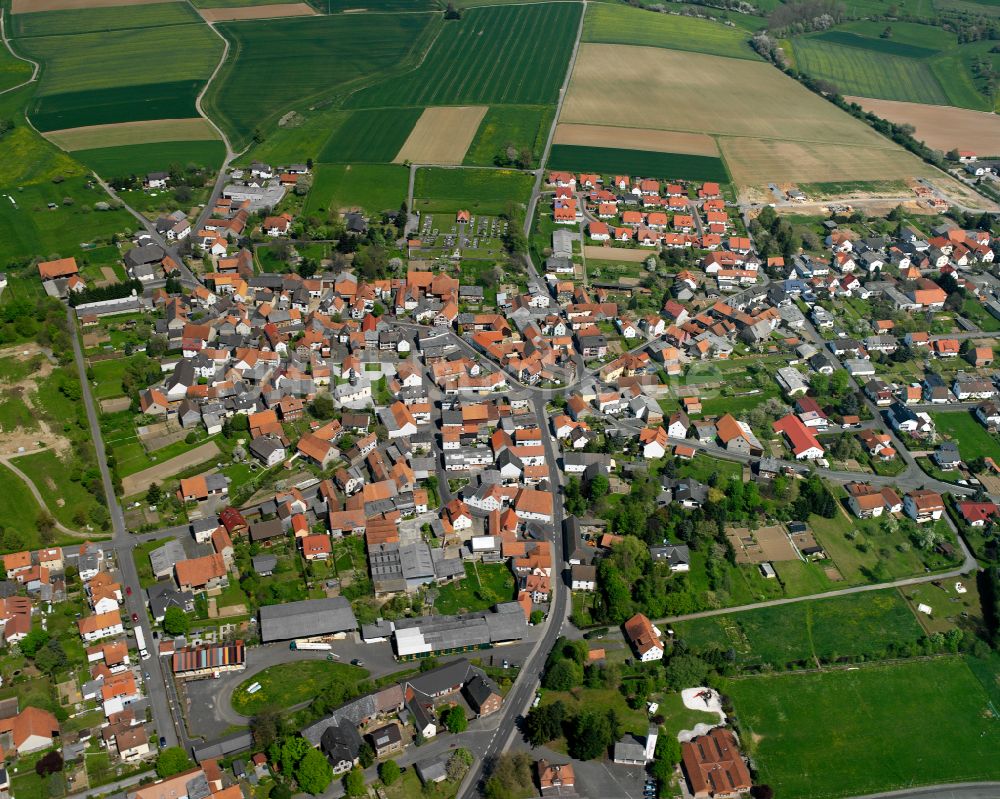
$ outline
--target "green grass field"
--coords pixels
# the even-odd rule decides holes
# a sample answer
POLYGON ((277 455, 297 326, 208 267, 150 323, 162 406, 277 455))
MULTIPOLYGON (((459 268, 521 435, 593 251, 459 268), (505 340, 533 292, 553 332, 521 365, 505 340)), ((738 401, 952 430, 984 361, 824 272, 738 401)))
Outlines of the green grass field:
POLYGON ((5 91, 29 79, 32 73, 32 66, 27 62, 16 57, 5 47, 0 47, 0 91, 5 91))
POLYGON ((506 563, 488 564, 480 564, 466 563, 466 578, 460 582, 447 584, 439 587, 435 607, 437 612, 443 614, 452 614, 485 610, 498 602, 508 601, 514 598, 515 590, 514 577, 506 563))
POLYGON ((232 707, 240 714, 249 715, 269 707, 288 709, 314 698, 325 689, 337 683, 349 685, 359 682, 369 674, 365 669, 347 664, 322 660, 304 660, 272 666, 250 677, 233 690, 232 707), (261 689, 252 694, 247 694, 247 689, 255 682, 261 684, 261 689))
POLYGON ((0 537, 0 548, 4 553, 19 550, 27 546, 36 547, 39 543, 37 529, 35 524, 40 508, 24 482, 5 466, 0 465, 0 517, 4 518, 3 527, 12 532, 11 540, 7 541, 6 535, 0 537))
POLYGON ((0 264, 5 264, 10 259, 54 255, 83 257, 86 251, 81 244, 105 239, 126 229, 135 230, 135 219, 125 210, 95 211, 93 207, 95 203, 110 200, 100 187, 88 188, 84 178, 73 178, 58 184, 49 182, 24 185, 23 189, 5 188, 0 195, 0 264), (56 203, 56 209, 47 209, 48 202, 56 203), (63 204, 66 197, 72 200, 70 205, 63 204))
POLYGON ((363 9, 370 13, 405 12, 435 10, 440 7, 432 0, 373 0, 324 0, 313 0, 313 4, 318 8, 324 9, 329 13, 335 13, 350 10, 363 9))
POLYGON ((330 137, 319 153, 318 160, 323 163, 391 163, 406 140, 424 110, 420 108, 355 110, 330 137))
POLYGON ((966 461, 981 457, 1000 458, 1000 444, 975 418, 971 412, 957 411, 955 412, 940 412, 931 414, 939 436, 949 439, 957 443, 961 457, 966 461))
POLYGON ((997 779, 1000 775, 1000 722, 988 705, 988 694, 961 658, 938 658, 899 664, 819 673, 758 677, 727 681, 721 689, 732 697, 744 735, 743 744, 753 753, 760 781, 773 786, 776 795, 808 799, 834 799, 929 784, 997 779))
POLYGON ((553 102, 564 79, 582 7, 575 3, 550 3, 515 6, 501 6, 469 10, 457 21, 446 22, 439 37, 418 67, 402 77, 383 81, 352 95, 347 102, 348 107, 387 107, 409 105, 499 104, 545 104, 553 102))
POLYGON ((222 55, 222 43, 189 5, 171 3, 132 7, 126 17, 112 8, 56 12, 55 33, 49 31, 48 13, 28 15, 33 19, 18 23, 22 33, 14 41, 15 48, 43 64, 36 96, 29 108, 29 116, 41 131, 97 124, 137 120, 197 116, 193 101, 222 55))
POLYGON ((341 165, 319 164, 314 171, 314 182, 307 198, 305 213, 319 213, 326 211, 359 207, 371 213, 392 209, 398 209, 406 199, 407 192, 408 170, 398 165, 341 165))
POLYGON ((414 189, 414 209, 426 213, 453 212, 463 208, 481 214, 502 214, 510 203, 528 203, 534 178, 531 174, 512 170, 424 168, 417 171, 414 189))
POLYGON ((122 379, 129 362, 129 358, 119 358, 100 361, 92 361, 89 366, 89 370, 93 375, 93 380, 97 385, 93 387, 93 393, 96 399, 105 399, 115 397, 124 396, 122 384, 122 379))
POLYGON ((229 134, 238 149, 248 144, 256 131, 265 138, 271 127, 290 109, 318 99, 344 93, 356 85, 364 85, 380 73, 403 64, 426 44, 426 36, 440 24, 435 14, 400 14, 396 15, 342 15, 221 23, 216 27, 231 43, 231 55, 205 97, 205 109, 229 134))
POLYGON ((728 182, 729 176, 722 159, 706 156, 572 145, 557 144, 552 146, 548 163, 549 168, 577 171, 588 170, 608 174, 614 173, 637 174, 656 178, 728 182))
POLYGON ((554 113, 553 106, 493 106, 488 110, 464 159, 466 165, 493 165, 495 157, 508 147, 513 145, 518 151, 530 147, 535 165, 541 155, 554 113))
POLYGON ((749 44, 748 32, 705 19, 652 12, 624 5, 597 2, 588 6, 582 41, 589 42, 653 46, 725 56, 761 60, 749 44))
MULTIPOLYGON (((955 33, 933 25, 908 22, 893 21, 887 25, 891 28, 891 38, 882 40, 881 36, 887 26, 886 22, 859 20, 840 24, 834 32, 843 31, 881 42, 883 47, 898 43, 915 46, 936 52, 957 45, 959 39, 955 33)), ((889 48, 884 52, 892 52, 889 48)), ((879 49, 877 44, 874 49, 879 49)))
POLYGON ((874 51, 883 54, 918 59, 925 58, 936 54, 940 50, 933 48, 920 46, 893 39, 878 39, 843 30, 830 30, 816 35, 813 39, 835 44, 874 51))
POLYGON ((842 94, 884 99, 939 104, 949 104, 949 97, 926 62, 856 47, 849 47, 812 37, 800 37, 793 41, 795 58, 800 70, 816 78, 821 78, 832 82, 842 94))
POLYGON ((225 158, 225 149, 222 141, 177 141, 169 142, 130 145, 75 151, 72 156, 104 177, 114 177, 134 174, 141 175, 151 171, 168 170, 173 164, 185 168, 188 164, 217 168, 225 158))
POLYGON ((814 657, 830 660, 876 651, 884 651, 888 646, 914 643, 923 635, 923 631, 904 600, 895 589, 889 589, 730 614, 674 623, 675 634, 695 650, 716 647, 725 651, 732 649, 738 662, 751 665, 768 663, 778 666, 797 661, 810 661, 814 657))
POLYGON ((89 521, 88 513, 98 502, 83 484, 71 479, 71 465, 60 459, 52 450, 41 452, 16 458, 13 463, 29 477, 42 495, 48 508, 62 524, 72 529, 82 529, 89 521))

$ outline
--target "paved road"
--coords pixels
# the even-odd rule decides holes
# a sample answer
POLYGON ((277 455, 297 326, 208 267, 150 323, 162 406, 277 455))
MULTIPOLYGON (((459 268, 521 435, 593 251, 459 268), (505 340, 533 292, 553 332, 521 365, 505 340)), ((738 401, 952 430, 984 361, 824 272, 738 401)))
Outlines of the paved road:
MULTIPOLYGON (((128 616, 137 615, 148 646, 153 646, 152 630, 132 553, 137 541, 130 536, 126 528, 122 511, 117 501, 91 388, 86 376, 86 369, 81 346, 75 323, 75 315, 72 308, 67 308, 67 319, 85 407, 113 528, 112 542, 101 547, 106 551, 113 550, 125 585, 131 589, 131 595, 126 595, 123 608, 128 616)), ((152 713, 156 734, 165 738, 168 746, 176 745, 180 741, 186 743, 182 730, 178 733, 179 728, 172 713, 159 657, 154 655, 141 663, 143 673, 150 675, 144 682, 152 713)))

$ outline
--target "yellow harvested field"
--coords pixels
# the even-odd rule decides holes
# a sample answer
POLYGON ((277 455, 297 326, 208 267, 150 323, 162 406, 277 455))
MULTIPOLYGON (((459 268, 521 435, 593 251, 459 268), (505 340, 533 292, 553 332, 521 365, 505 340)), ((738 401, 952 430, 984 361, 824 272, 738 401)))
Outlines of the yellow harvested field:
POLYGON ((1000 115, 962 108, 856 97, 845 97, 850 102, 855 102, 868 111, 897 124, 910 124, 916 128, 915 138, 932 148, 946 152, 952 149, 970 150, 981 156, 1000 156, 1000 115))
POLYGON ((235 21, 307 16, 316 15, 316 11, 309 4, 302 2, 282 4, 270 4, 253 6, 237 7, 197 8, 199 13, 207 22, 235 21))
POLYGON ((587 43, 581 46, 559 123, 599 124, 611 121, 624 127, 738 136, 893 146, 867 126, 811 92, 767 63, 658 48, 587 43))
POLYGON ((640 150, 657 152, 676 153, 717 157, 719 153, 718 147, 713 137, 703 134, 660 130, 599 125, 567 124, 559 123, 556 128, 554 143, 558 144, 640 150))
POLYGON ((170 0, 12 0, 11 12, 15 14, 65 10, 74 10, 94 8, 144 5, 172 1, 170 0))
POLYGON ((452 107, 430 107, 425 109, 394 160, 394 164, 408 162, 420 164, 460 165, 487 111, 487 106, 456 106, 452 107))
POLYGON ((70 151, 138 144, 174 141, 214 140, 220 138, 214 128, 203 117, 190 118, 140 121, 99 125, 66 129, 44 133, 45 137, 62 149, 70 151))
POLYGON ((885 181, 902 180, 916 176, 930 176, 941 175, 915 156, 900 148, 876 148, 861 146, 745 138, 723 138, 719 140, 721 150, 735 182, 741 186, 758 186, 768 183, 840 183, 858 181, 885 181))

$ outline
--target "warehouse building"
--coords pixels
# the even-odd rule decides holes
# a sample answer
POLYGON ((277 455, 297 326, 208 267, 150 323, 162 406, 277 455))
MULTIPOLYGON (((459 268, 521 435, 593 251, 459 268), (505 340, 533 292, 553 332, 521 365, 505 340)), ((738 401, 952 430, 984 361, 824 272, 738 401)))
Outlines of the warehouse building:
POLYGON ((527 621, 522 606, 516 602, 498 603, 495 612, 488 611, 450 616, 436 616, 399 619, 391 623, 393 627, 393 637, 398 659, 405 660, 471 651, 523 640, 527 627, 527 621))
POLYGON ((342 635, 359 628, 349 601, 343 597, 321 599, 301 601, 261 607, 259 611, 261 641, 265 643, 284 640, 318 638, 342 635))

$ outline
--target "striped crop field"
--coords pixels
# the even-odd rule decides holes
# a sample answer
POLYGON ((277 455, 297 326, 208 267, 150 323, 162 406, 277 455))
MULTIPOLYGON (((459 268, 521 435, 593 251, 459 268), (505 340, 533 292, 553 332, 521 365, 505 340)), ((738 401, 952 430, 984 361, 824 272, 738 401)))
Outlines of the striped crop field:
POLYGON ((833 83, 840 93, 883 99, 940 104, 948 104, 949 98, 928 64, 922 60, 883 53, 867 49, 839 44, 813 37, 796 38, 793 44, 796 61, 801 71, 833 83))
POLYGON ((424 106, 470 104, 546 104, 554 102, 564 79, 578 26, 582 6, 575 3, 541 3, 479 8, 466 11, 461 20, 445 22, 441 33, 418 67, 402 77, 386 80, 356 92, 345 104, 349 107, 363 108, 415 105, 424 106))

